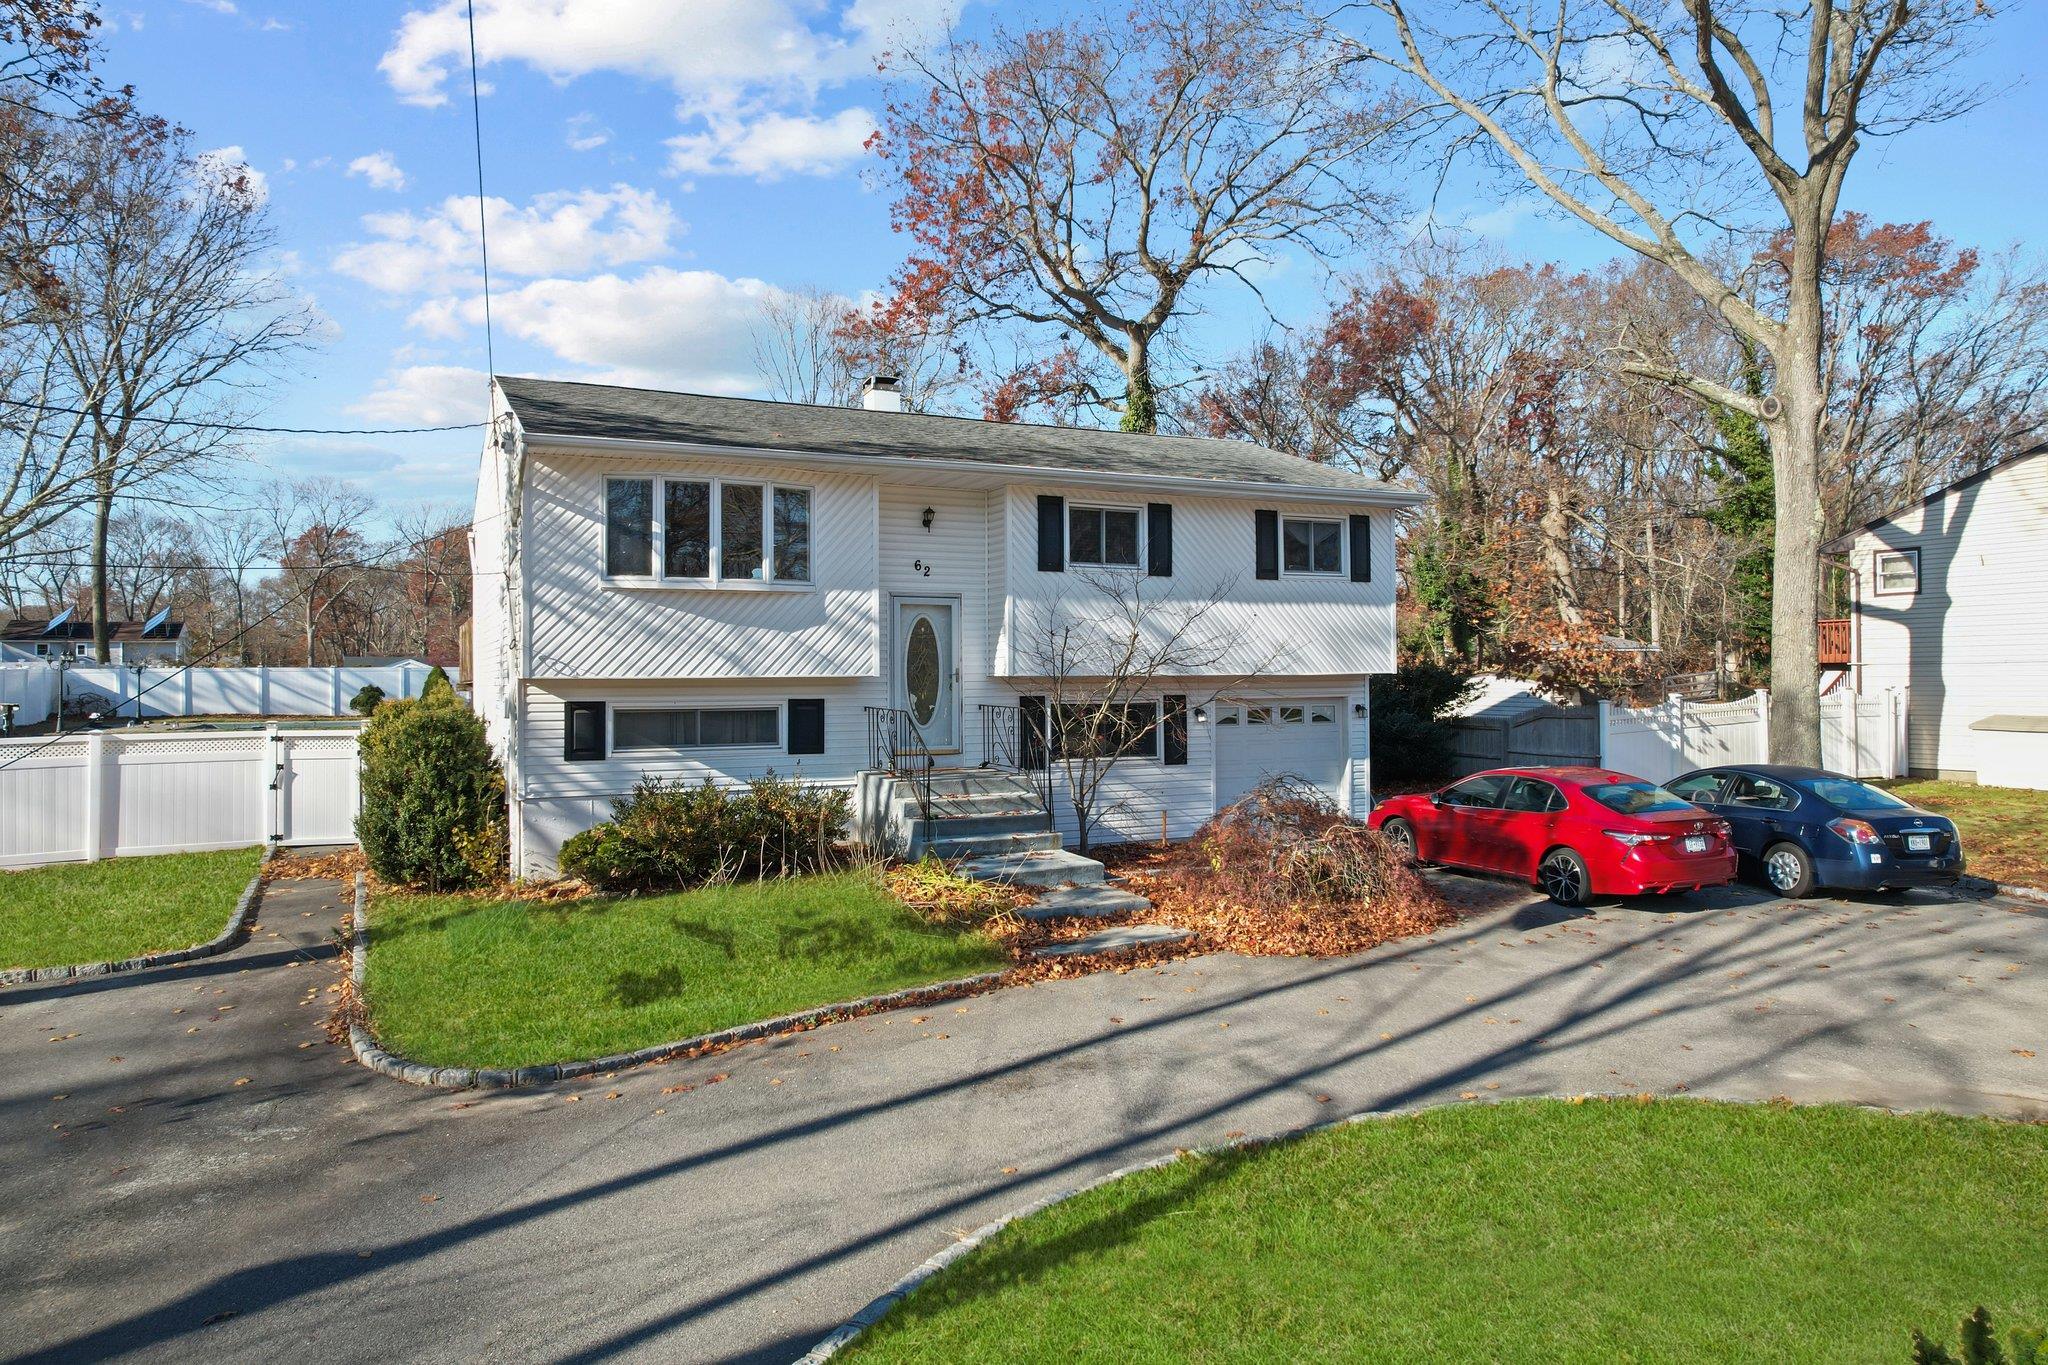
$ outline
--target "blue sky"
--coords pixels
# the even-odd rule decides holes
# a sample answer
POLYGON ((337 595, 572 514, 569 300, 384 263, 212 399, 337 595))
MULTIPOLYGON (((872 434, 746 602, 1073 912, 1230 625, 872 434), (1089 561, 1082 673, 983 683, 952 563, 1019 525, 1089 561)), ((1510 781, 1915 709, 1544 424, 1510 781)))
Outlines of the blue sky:
MULTIPOLYGON (((773 287, 815 284, 852 294, 880 287, 903 253, 888 224, 888 197, 864 183, 860 144, 881 105, 872 60, 887 44, 946 23, 983 24, 992 7, 953 0, 478 0, 487 194, 503 202, 490 227, 497 369, 736 393, 758 392, 747 341, 750 312, 773 287)), ((331 320, 327 340, 280 383, 265 422, 310 426, 419 426, 480 417, 485 363, 475 264, 475 187, 466 41, 460 1, 119 0, 105 8, 108 75, 136 85, 144 105, 191 128, 199 149, 229 148, 263 178, 291 276, 331 320)), ((1965 73, 1996 93, 1970 117, 1874 148, 1853 168, 1847 204, 1893 222, 1930 218, 1945 235, 1988 248, 2029 244, 2048 204, 2040 171, 2048 101, 2025 67, 2048 48, 2044 7, 2012 2, 1965 73)), ((347 476, 391 503, 469 501, 478 437, 280 438, 251 452, 275 471, 347 476)), ((1601 238, 1545 216, 1513 189, 1463 181, 1438 210, 1469 221, 1514 256, 1587 265, 1612 254, 1601 238)), ((1325 278, 1305 261, 1287 261, 1271 281, 1271 299, 1286 322, 1313 316, 1325 278)), ((1263 325, 1249 298, 1214 294, 1200 333, 1204 345, 1224 349, 1263 325)), ((1052 7, 1011 0, 1000 11, 1018 23, 1052 7)))

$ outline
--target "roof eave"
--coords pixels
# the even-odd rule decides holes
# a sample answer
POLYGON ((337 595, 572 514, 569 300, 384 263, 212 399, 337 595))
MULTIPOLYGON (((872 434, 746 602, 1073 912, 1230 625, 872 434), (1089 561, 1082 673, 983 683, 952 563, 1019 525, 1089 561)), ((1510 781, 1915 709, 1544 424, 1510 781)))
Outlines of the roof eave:
POLYGON ((1417 507, 1429 502, 1428 494, 1389 487, 1349 489, 1174 475, 1075 469, 1063 466, 1016 464, 926 456, 853 455, 764 446, 550 433, 527 428, 521 422, 525 446, 601 454, 686 454, 725 458, 747 458, 858 469, 928 470, 935 466, 1007 477, 1108 487, 1140 487, 1199 493, 1241 494, 1303 502, 1339 502, 1395 508, 1417 507))

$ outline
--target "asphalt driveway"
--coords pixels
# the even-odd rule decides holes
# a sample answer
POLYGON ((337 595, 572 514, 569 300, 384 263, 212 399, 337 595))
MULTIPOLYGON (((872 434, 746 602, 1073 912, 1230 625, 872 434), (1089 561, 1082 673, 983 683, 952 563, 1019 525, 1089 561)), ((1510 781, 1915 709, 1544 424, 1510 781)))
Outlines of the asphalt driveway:
POLYGON ((1448 880, 1499 906, 1441 934, 1342 960, 1206 958, 873 1017, 697 1060, 529 1093, 419 1091, 363 1072, 323 1031, 338 970, 331 939, 345 909, 335 883, 280 883, 266 893, 259 928, 238 952, 179 969, 0 992, 0 1346, 25 1360, 132 1356, 276 1360, 316 1349, 362 1358, 786 1360, 959 1233, 1041 1195, 1172 1148, 1294 1128, 1345 1113, 1548 1093, 1642 1092, 1863 1103, 2048 1118, 2048 910, 2015 902, 1912 895, 1789 904, 1738 890, 1568 914, 1499 886, 1448 880))

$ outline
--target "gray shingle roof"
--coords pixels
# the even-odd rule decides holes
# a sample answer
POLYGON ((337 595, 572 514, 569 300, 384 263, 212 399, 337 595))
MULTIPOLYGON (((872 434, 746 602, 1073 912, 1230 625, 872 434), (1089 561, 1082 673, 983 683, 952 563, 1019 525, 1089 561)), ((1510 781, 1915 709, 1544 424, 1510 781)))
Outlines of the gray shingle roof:
POLYGON ((864 456, 923 458, 1098 473, 1204 478, 1350 493, 1403 491, 1379 480, 1240 441, 1198 437, 1165 436, 810 405, 518 377, 499 377, 497 381, 530 438, 543 435, 665 441, 864 456))

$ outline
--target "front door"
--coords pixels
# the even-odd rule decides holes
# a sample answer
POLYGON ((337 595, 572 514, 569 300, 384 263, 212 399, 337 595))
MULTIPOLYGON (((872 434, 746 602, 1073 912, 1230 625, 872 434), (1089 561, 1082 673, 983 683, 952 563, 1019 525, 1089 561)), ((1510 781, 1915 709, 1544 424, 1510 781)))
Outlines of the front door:
POLYGON ((913 742, 920 738, 927 749, 934 751, 956 751, 960 748, 959 679, 956 645, 956 606, 952 601, 914 598, 896 600, 893 705, 909 714, 917 729, 913 742))

